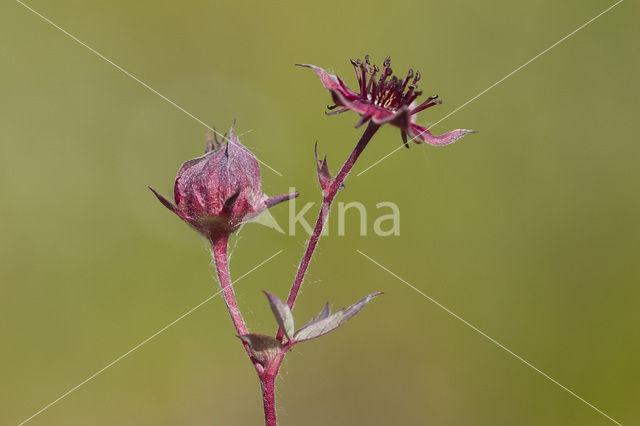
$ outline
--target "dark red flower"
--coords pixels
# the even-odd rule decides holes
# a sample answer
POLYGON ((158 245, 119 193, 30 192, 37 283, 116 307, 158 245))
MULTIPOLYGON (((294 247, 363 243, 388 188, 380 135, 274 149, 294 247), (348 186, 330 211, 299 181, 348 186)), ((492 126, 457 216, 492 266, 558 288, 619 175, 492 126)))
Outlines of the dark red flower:
POLYGON ((295 197, 299 194, 285 194, 269 198, 261 189, 261 175, 257 158, 236 138, 233 125, 227 142, 221 142, 214 134, 214 141, 208 136, 206 152, 203 156, 186 161, 178 171, 174 188, 174 204, 150 187, 153 192, 165 206, 198 231, 212 241, 230 234, 240 226, 275 204, 295 197))
POLYGON ((472 130, 460 129, 437 136, 433 135, 428 129, 415 123, 415 114, 430 107, 441 103, 437 95, 428 97, 423 103, 417 104, 414 100, 423 93, 416 90, 421 74, 410 69, 406 77, 400 79, 394 75, 390 66, 390 57, 385 59, 382 70, 377 66, 371 65, 368 54, 364 62, 359 59, 351 61, 356 73, 359 85, 359 93, 355 92, 348 88, 338 76, 327 73, 324 69, 310 64, 297 64, 301 66, 310 68, 316 72, 325 88, 330 91, 335 105, 329 107, 330 111, 339 107, 341 108, 326 114, 331 115, 351 110, 359 114, 361 118, 356 127, 363 125, 370 120, 375 124, 380 125, 389 123, 400 128, 403 142, 408 147, 408 137, 417 143, 425 143, 437 146, 449 145, 469 133, 476 133, 472 130))

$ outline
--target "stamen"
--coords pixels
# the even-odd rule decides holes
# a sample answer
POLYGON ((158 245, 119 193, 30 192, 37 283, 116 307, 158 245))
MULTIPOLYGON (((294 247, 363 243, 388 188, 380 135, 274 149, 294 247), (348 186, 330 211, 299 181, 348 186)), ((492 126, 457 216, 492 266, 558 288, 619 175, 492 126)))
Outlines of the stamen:
POLYGON ((375 88, 375 82, 374 80, 376 75, 380 68, 376 65, 374 65, 370 71, 371 75, 369 81, 369 83, 366 90, 367 94, 371 94, 372 92, 372 88, 375 88))
POLYGON ((434 95, 429 97, 422 103, 413 109, 411 110, 411 114, 414 114, 425 109, 438 104, 442 103, 442 101, 435 101, 438 97, 438 95, 434 95))
POLYGON ((390 59, 388 56, 383 65, 382 73, 378 82, 378 85, 381 86, 384 82, 392 73, 392 71, 390 67, 390 59))
MULTIPOLYGON (((412 102, 408 100, 413 96, 414 89, 415 91, 416 86, 412 83, 413 84, 409 85, 409 88, 403 98, 403 104, 409 105, 412 102)), ((415 98, 416 97, 412 98, 415 99, 415 98)))
POLYGON ((403 101, 406 105, 410 105, 416 98, 422 95, 422 91, 415 91, 409 98, 403 101))
POLYGON ((412 69, 409 69, 408 73, 404 80, 402 85, 401 92, 404 92, 409 80, 413 77, 413 73, 414 73, 412 69))
POLYGON ((350 61, 353 67, 356 74, 357 79, 361 87, 361 79, 362 79, 360 70, 358 62, 361 60, 355 60, 351 59, 350 61))
POLYGON ((366 95, 367 73, 367 69, 362 61, 358 59, 357 63, 360 69, 361 74, 360 87, 360 93, 361 97, 366 99, 366 95))
POLYGON ((428 98, 427 100, 415 108, 410 111, 411 115, 415 114, 423 110, 435 105, 441 104, 442 102, 441 100, 431 101, 430 100, 435 98, 428 98))
MULTIPOLYGON (((420 72, 409 69, 405 77, 401 79, 394 75, 390 63, 390 56, 383 61, 382 68, 371 64, 371 59, 369 55, 364 55, 364 61, 359 59, 350 61, 354 68, 360 88, 360 96, 364 101, 393 112, 397 111, 404 106, 409 106, 423 93, 417 89, 417 84, 421 77, 420 72)), ((408 112, 412 115, 442 102, 437 99, 438 95, 430 97, 408 112)), ((346 108, 334 111, 340 105, 330 105, 328 115, 338 114, 344 112, 346 108)), ((358 124, 359 127, 372 118, 364 116, 358 124)))

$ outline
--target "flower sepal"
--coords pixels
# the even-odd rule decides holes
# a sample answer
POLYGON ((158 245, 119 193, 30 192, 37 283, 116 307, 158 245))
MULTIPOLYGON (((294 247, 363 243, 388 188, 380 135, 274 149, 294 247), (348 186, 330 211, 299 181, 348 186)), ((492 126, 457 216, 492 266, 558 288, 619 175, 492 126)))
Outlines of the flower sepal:
POLYGON ((330 92, 334 105, 330 106, 327 115, 336 115, 351 110, 361 116, 355 127, 359 127, 370 121, 379 126, 388 123, 400 129, 403 143, 408 148, 411 141, 417 144, 424 143, 435 146, 444 146, 452 143, 464 136, 475 131, 464 129, 460 129, 437 136, 432 134, 428 128, 416 124, 416 113, 442 103, 437 94, 429 97, 419 104, 414 101, 423 93, 417 90, 417 83, 421 78, 421 74, 410 69, 405 77, 400 78, 395 76, 390 66, 390 58, 386 58, 381 69, 376 65, 371 65, 370 58, 366 54, 365 61, 357 60, 351 60, 358 82, 358 92, 347 87, 340 77, 329 73, 322 68, 309 64, 296 64, 300 66, 312 69, 320 79, 324 87, 330 92))
POLYGON ((226 140, 219 140, 215 134, 213 140, 208 134, 205 155, 186 161, 180 168, 175 179, 173 203, 153 189, 149 187, 163 205, 211 241, 228 236, 242 225, 248 222, 265 210, 281 202, 297 197, 298 193, 286 194, 270 197, 263 193, 261 187, 261 175, 257 158, 237 139, 233 125, 226 140))

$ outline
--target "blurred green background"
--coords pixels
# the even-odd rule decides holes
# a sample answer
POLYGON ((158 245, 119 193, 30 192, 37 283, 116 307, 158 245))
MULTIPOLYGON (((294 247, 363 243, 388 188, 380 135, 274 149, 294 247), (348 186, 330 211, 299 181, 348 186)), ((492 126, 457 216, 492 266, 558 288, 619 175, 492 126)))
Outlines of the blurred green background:
MULTIPOLYGON (((359 236, 358 215, 348 214, 347 236, 338 236, 335 220, 321 243, 294 314, 302 325, 328 300, 340 308, 375 290, 386 292, 349 324, 325 338, 299 346, 287 357, 277 389, 281 425, 600 425, 614 424, 355 252, 360 249, 623 424, 640 424, 640 262, 640 148, 636 136, 640 62, 637 3, 628 0, 434 128, 436 134, 462 127, 481 131, 445 149, 417 146, 399 152, 361 176, 351 175, 339 201, 360 201, 370 209, 369 231, 380 201, 395 201, 401 210, 400 237, 359 236)), ((145 186, 150 184, 169 195, 178 165, 203 152, 205 128, 14 1, 0 5, 1 42, 0 253, 0 424, 16 425, 218 290, 205 243, 159 204, 145 186)), ((440 94, 445 104, 419 114, 421 125, 436 121, 613 3, 608 1, 433 1, 385 2, 109 1, 31 0, 29 5, 204 121, 225 131, 236 117, 241 140, 283 177, 263 168, 263 185, 268 194, 284 193, 292 185, 302 192, 299 205, 320 198, 313 162, 313 144, 317 139, 334 172, 360 136, 355 115, 323 116, 329 97, 311 71, 293 67, 299 61, 331 68, 353 86, 354 78, 348 59, 369 53, 378 64, 388 54, 401 75, 411 66, 423 73, 422 90, 440 94)), ((263 420, 257 380, 236 339, 222 300, 217 297, 32 420, 33 425, 259 425, 263 420)), ((235 240, 231 269, 236 278, 282 248, 283 253, 238 283, 236 291, 251 330, 271 334, 275 325, 261 289, 286 296, 306 239, 301 227, 293 237, 259 225, 248 225, 235 240)), ((358 172, 401 144, 397 129, 385 128, 378 134, 354 170, 358 172)), ((272 212, 286 230, 288 211, 282 205, 272 212)))

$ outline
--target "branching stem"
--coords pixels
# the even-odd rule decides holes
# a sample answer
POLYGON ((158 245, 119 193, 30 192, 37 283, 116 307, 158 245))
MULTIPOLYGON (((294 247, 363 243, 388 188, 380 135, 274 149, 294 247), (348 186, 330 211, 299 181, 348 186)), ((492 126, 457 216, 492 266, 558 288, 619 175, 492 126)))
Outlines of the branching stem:
MULTIPOLYGON (((351 169, 379 127, 370 120, 368 126, 350 155, 347 159, 327 190, 323 192, 323 200, 318 217, 299 266, 287 300, 288 307, 293 308, 298 294, 313 255, 328 217, 332 203, 337 193, 342 186, 351 169)), ((276 336, 278 340, 282 341, 283 335, 283 331, 279 329, 276 336)))

